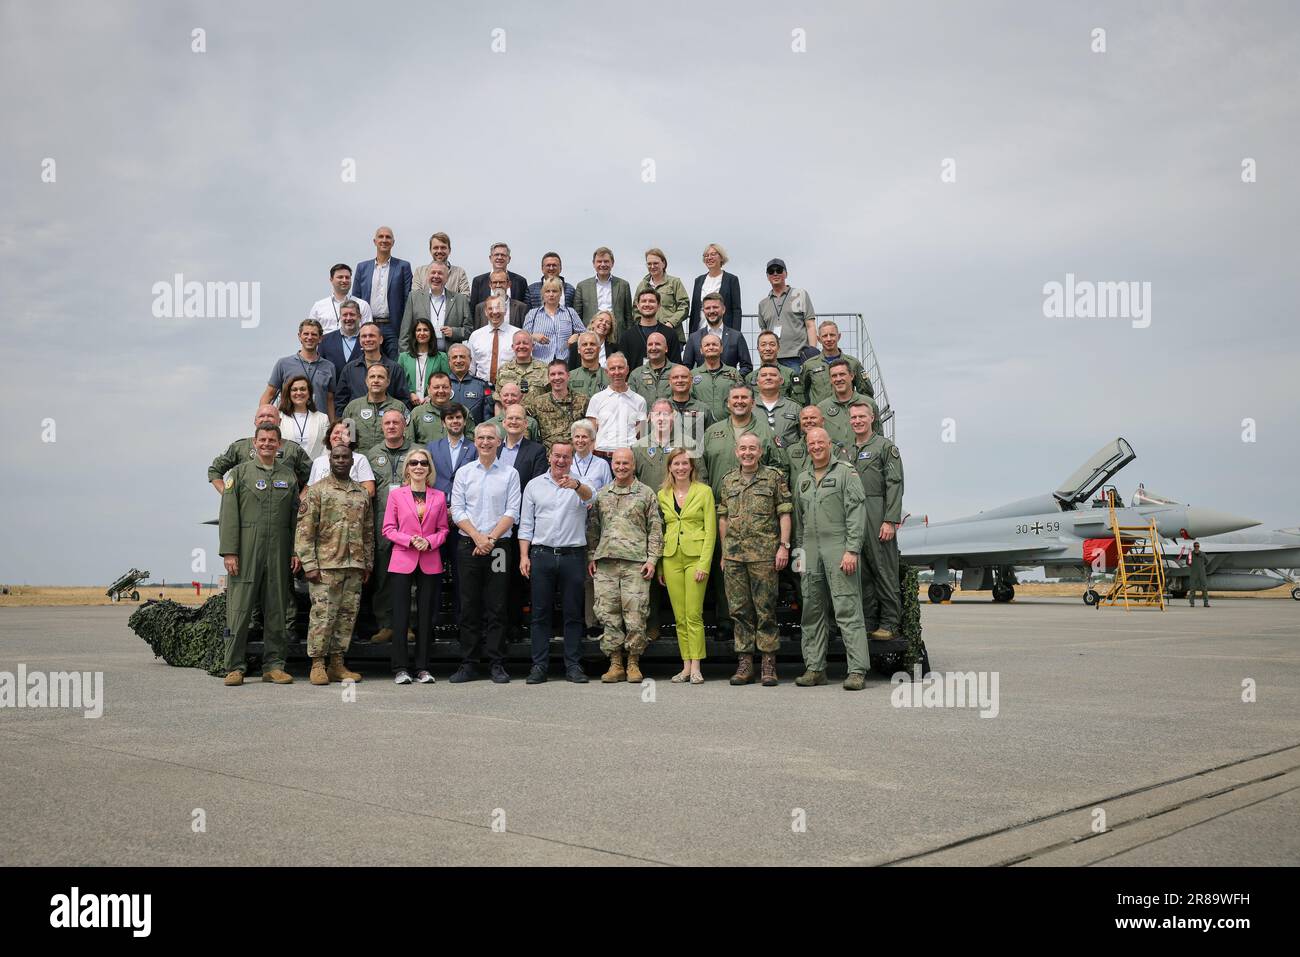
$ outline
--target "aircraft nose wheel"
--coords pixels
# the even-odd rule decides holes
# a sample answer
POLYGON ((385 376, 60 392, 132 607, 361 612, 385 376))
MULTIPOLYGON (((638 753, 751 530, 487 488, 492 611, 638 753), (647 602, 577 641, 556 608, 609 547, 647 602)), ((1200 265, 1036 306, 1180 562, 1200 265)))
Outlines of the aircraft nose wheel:
POLYGON ((992 597, 995 602, 1004 603, 1010 602, 1014 596, 1014 590, 1013 586, 999 583, 995 585, 992 591, 992 597))
POLYGON ((1091 589, 1086 590, 1083 596, 1084 603, 1089 606, 1095 606, 1098 604, 1100 596, 1096 590, 1089 588, 1091 589))
POLYGON ((929 586, 928 592, 929 602, 937 604, 951 599, 952 591, 951 585, 938 583, 934 583, 929 586))

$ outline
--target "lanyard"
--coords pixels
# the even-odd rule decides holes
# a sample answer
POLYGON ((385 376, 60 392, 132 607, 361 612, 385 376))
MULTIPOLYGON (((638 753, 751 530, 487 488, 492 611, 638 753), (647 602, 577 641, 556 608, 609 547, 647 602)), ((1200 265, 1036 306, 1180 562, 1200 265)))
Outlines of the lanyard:
MULTIPOLYGON (((440 320, 443 311, 446 307, 446 303, 445 292, 443 295, 442 309, 437 308, 434 304, 436 296, 430 291, 430 309, 435 319, 440 320)), ((440 325, 435 322, 435 327, 440 329, 440 325)), ((441 335, 440 330, 438 335, 441 335)))
POLYGON ((415 359, 417 368, 417 395, 423 398, 425 394, 425 371, 428 361, 428 353, 421 355, 416 355, 415 359))
POLYGON ((310 384, 314 384, 314 370, 319 364, 319 357, 309 365, 299 354, 297 356, 304 373, 310 384))
POLYGON ((575 469, 578 469, 580 475, 584 478, 586 477, 592 465, 592 461, 595 457, 593 453, 588 455, 586 463, 586 467, 582 467, 577 459, 575 459, 573 464, 575 469))
POLYGON ((305 447, 305 430, 309 417, 309 413, 302 413, 303 419, 299 420, 299 413, 293 412, 292 416, 300 437, 299 445, 305 447))
POLYGON ((780 305, 777 305, 775 294, 769 293, 769 298, 772 302, 775 310, 775 317, 773 325, 779 325, 784 304, 788 301, 790 290, 788 289, 782 295, 780 305))

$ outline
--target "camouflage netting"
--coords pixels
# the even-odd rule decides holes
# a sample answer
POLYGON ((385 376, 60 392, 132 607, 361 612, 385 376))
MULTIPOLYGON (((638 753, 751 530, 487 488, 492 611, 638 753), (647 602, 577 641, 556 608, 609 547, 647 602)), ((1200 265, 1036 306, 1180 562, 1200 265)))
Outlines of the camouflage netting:
POLYGON ((901 637, 907 640, 906 650, 900 652, 872 650, 872 667, 878 673, 891 676, 898 671, 912 672, 913 665, 920 661, 924 672, 929 670, 929 664, 922 636, 918 573, 916 569, 905 564, 900 564, 899 574, 901 594, 901 637))
POLYGON ((134 612, 127 625, 150 646, 156 657, 161 657, 171 666, 201 668, 211 675, 224 675, 224 633, 226 625, 226 597, 224 593, 212 596, 199 608, 182 605, 170 600, 147 603, 134 612))

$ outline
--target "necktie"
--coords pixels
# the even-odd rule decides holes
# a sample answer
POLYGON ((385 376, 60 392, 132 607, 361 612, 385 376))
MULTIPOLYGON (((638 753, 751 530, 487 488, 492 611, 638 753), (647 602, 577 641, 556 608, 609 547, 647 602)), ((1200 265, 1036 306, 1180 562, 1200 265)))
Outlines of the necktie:
POLYGON ((493 341, 489 377, 490 383, 494 385, 497 377, 499 349, 499 331, 493 331, 493 341))

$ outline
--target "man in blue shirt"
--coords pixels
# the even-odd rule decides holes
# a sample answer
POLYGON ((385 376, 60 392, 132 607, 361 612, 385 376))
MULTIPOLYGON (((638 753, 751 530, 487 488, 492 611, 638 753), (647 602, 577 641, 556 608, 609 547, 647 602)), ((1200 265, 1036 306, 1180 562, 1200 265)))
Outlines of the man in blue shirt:
POLYGON ((564 623, 564 657, 567 681, 578 683, 588 683, 580 665, 581 646, 584 630, 584 586, 586 579, 586 536, 587 504, 594 495, 590 487, 570 475, 572 444, 562 440, 554 442, 549 453, 549 471, 528 484, 523 494, 519 532, 520 573, 531 581, 531 625, 532 667, 525 683, 536 684, 546 682, 550 643, 553 632, 552 615, 556 591, 561 593, 564 623))
POLYGON ((475 428, 476 461, 462 466, 454 476, 450 506, 451 520, 461 532, 457 557, 462 613, 460 621, 462 665, 449 681, 457 684, 477 678, 476 666, 484 649, 489 657, 492 681, 506 684, 510 679, 504 667, 505 644, 503 618, 506 601, 507 567, 504 549, 497 543, 508 538, 515 523, 520 519, 521 499, 519 476, 515 469, 496 459, 499 437, 495 427, 484 424, 475 428))

